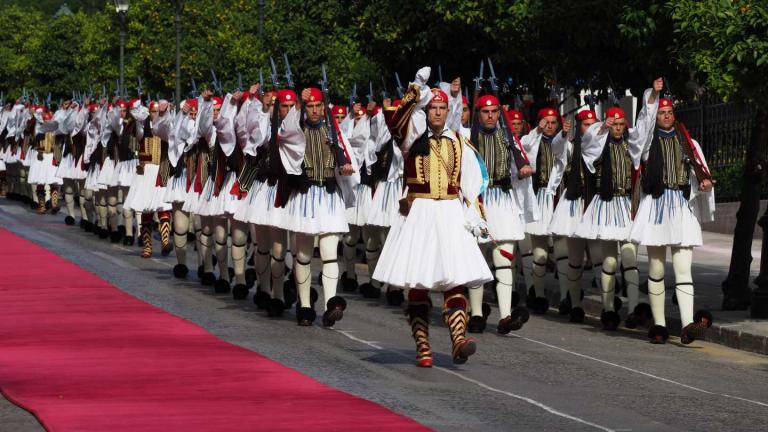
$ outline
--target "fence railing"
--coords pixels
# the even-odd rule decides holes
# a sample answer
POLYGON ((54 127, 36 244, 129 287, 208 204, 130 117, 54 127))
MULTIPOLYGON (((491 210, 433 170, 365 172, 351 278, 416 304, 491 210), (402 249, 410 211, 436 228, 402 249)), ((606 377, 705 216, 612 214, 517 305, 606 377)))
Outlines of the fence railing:
MULTIPOLYGON (((713 99, 704 98, 700 101, 685 104, 675 109, 676 118, 687 126, 693 138, 698 141, 701 146, 710 169, 718 183, 716 187, 716 197, 718 202, 738 201, 746 150, 749 143, 755 115, 755 110, 747 105, 728 103, 713 99)), ((761 150, 761 157, 768 159, 768 149, 764 146, 761 150)), ((768 193, 763 190, 763 198, 768 197, 768 193)))

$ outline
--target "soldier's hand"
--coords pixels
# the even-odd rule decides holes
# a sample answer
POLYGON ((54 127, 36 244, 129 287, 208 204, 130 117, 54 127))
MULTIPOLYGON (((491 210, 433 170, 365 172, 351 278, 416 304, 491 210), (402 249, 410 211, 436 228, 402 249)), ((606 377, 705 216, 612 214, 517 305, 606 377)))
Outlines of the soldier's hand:
POLYGON ((385 98, 384 100, 383 98, 382 104, 385 109, 389 109, 392 105, 392 102, 390 98, 385 98))
POLYGON ((519 170, 518 175, 521 179, 529 177, 533 175, 534 171, 530 165, 525 165, 519 170))
POLYGON ((212 90, 206 89, 202 91, 200 96, 201 96, 204 100, 209 101, 213 95, 213 92, 211 91, 212 90))
POLYGON ((158 110, 160 115, 164 115, 168 110, 169 106, 169 102, 164 100, 164 101, 159 102, 158 106, 158 110))
POLYGON ((663 90, 664 83, 663 78, 657 78, 653 83, 653 91, 658 94, 659 93, 663 90))
POLYGON ((232 95, 231 102, 232 104, 236 104, 242 97, 244 93, 241 91, 235 91, 232 95))
POLYGON ((191 108, 189 104, 184 104, 182 108, 182 112, 185 114, 189 114, 191 110, 191 108))
POLYGON ((541 119, 540 119, 538 124, 538 128, 540 132, 546 127, 547 123, 546 117, 541 119))
POLYGON ((311 90, 308 88, 307 88, 302 91, 301 96, 302 101, 306 102, 310 101, 311 94, 311 90))
POLYGON ((566 120, 563 122, 562 131, 565 136, 571 129, 572 127, 572 123, 570 120, 566 120))
POLYGON ((258 82, 257 84, 252 85, 249 90, 250 95, 253 96, 257 95, 259 93, 261 86, 258 82))
POLYGON ((702 192, 706 192, 704 193, 711 191, 713 187, 713 182, 709 179, 704 179, 699 185, 699 190, 702 192))
POLYGON ((354 169, 350 163, 348 163, 340 167, 340 171, 341 175, 346 176, 350 176, 354 173, 354 169))
POLYGON ((452 97, 456 97, 459 95, 461 87, 461 80, 460 78, 456 78, 451 82, 450 86, 450 90, 451 94, 452 97))

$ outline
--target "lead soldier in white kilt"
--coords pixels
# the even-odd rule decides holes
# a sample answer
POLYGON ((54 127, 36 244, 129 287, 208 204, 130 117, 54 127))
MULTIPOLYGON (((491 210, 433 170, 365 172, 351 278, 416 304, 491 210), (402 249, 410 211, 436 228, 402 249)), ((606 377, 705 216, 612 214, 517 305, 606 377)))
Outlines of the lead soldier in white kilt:
POLYGON ((688 344, 700 337, 713 322, 711 313, 701 309, 694 314, 694 287, 691 272, 693 248, 702 245, 701 223, 714 220, 715 203, 712 177, 699 144, 691 138, 683 124, 676 121, 671 99, 661 98, 656 116, 656 127, 652 128, 643 146, 631 153, 634 166, 643 165, 642 178, 643 195, 630 234, 630 241, 647 247, 649 262, 648 288, 650 304, 655 324, 648 333, 652 343, 665 343, 668 337, 664 312, 665 300, 664 270, 667 247, 671 249, 675 280, 676 294, 682 324, 681 343, 688 344))
POLYGON ((663 85, 659 79, 654 84, 654 88, 646 91, 643 97, 643 108, 638 116, 635 128, 628 128, 624 111, 616 106, 607 110, 605 122, 593 124, 587 131, 583 139, 582 148, 586 165, 595 178, 595 195, 586 210, 576 233, 578 237, 599 242, 602 258, 601 288, 603 307, 601 321, 605 330, 616 330, 620 321, 615 305, 614 297, 619 258, 618 249, 621 249, 621 260, 629 303, 629 309, 633 313, 628 319, 628 327, 635 327, 650 318, 650 310, 647 304, 639 306, 639 275, 637 267, 637 246, 629 241, 633 215, 632 202, 636 176, 631 157, 632 152, 637 154, 645 142, 649 132, 654 127, 658 93, 663 85))
POLYGON ((170 240, 170 203, 165 202, 165 189, 163 185, 167 180, 169 171, 168 158, 168 137, 170 130, 170 116, 159 117, 159 110, 168 111, 168 101, 150 101, 149 106, 149 115, 143 122, 144 137, 138 149, 138 163, 136 175, 124 204, 125 207, 141 215, 140 238, 142 249, 141 257, 146 258, 152 257, 152 228, 154 224, 153 216, 157 213, 161 243, 161 255, 166 256, 171 253, 172 247, 170 240))
POLYGON ((376 280, 408 289, 408 302, 407 312, 417 350, 417 366, 432 367, 432 353, 428 338, 430 302, 428 293, 435 291, 444 294, 443 317, 449 328, 452 341, 452 355, 454 363, 464 363, 476 350, 475 340, 466 337, 468 319, 466 292, 467 287, 478 287, 491 280, 492 276, 472 232, 478 233, 484 229, 478 217, 470 219, 474 209, 472 205, 481 191, 482 174, 475 152, 465 138, 445 126, 449 111, 448 96, 440 89, 430 90, 426 85, 431 70, 426 67, 419 70, 413 83, 409 87, 401 103, 396 109, 385 112, 391 133, 403 152, 408 154, 405 161, 405 196, 401 201, 401 215, 392 227, 373 276, 376 280))
POLYGON ((48 206, 46 199, 46 188, 50 193, 50 209, 53 214, 58 213, 59 187, 63 182, 61 178, 56 177, 57 164, 61 157, 62 139, 56 140, 56 134, 59 128, 59 123, 54 119, 54 115, 45 109, 38 109, 35 114, 37 125, 35 132, 35 140, 33 145, 36 149, 36 154, 30 165, 28 182, 36 187, 38 205, 37 210, 38 214, 45 214, 48 206))
POLYGON ((63 185, 64 199, 67 211, 65 221, 66 225, 74 225, 75 221, 74 216, 74 195, 76 191, 80 195, 81 227, 85 226, 88 220, 88 216, 85 210, 85 200, 82 193, 87 172, 84 168, 83 157, 86 140, 86 128, 88 123, 90 99, 86 98, 82 107, 74 101, 70 109, 67 131, 69 136, 65 137, 62 160, 58 167, 57 176, 63 179, 63 185))
POLYGON ((278 138, 280 156, 286 175, 279 180, 277 200, 285 207, 280 223, 280 227, 295 234, 295 248, 294 275, 298 291, 297 318, 299 325, 311 325, 316 316, 311 300, 311 280, 310 263, 313 253, 315 236, 317 236, 322 263, 322 279, 325 307, 322 321, 324 326, 331 326, 343 317, 347 302, 336 294, 339 277, 337 246, 341 236, 349 230, 346 218, 346 209, 355 205, 354 187, 359 183, 359 177, 352 167, 354 155, 348 147, 346 140, 333 119, 330 125, 323 121, 325 115, 324 94, 317 88, 307 88, 302 93, 302 109, 292 109, 282 122, 278 138), (300 118, 306 112, 306 119, 300 118))

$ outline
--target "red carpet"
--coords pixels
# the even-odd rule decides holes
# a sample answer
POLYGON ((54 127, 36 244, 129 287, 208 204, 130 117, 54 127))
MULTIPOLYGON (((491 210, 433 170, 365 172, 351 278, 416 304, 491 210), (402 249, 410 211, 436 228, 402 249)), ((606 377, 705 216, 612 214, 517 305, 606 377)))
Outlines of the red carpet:
POLYGON ((49 431, 210 431, 289 430, 312 431, 337 430, 427 430, 416 422, 376 404, 331 388, 263 356, 220 340, 202 328, 128 295, 92 274, 32 243, 0 229, 0 388, 6 397, 33 413, 49 431))

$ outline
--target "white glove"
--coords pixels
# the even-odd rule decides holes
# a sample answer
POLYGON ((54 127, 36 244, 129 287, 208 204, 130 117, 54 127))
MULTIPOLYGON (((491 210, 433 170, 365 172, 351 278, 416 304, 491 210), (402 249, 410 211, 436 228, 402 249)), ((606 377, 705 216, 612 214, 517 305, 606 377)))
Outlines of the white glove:
POLYGON ((414 82, 421 87, 426 85, 431 73, 431 69, 428 65, 418 70, 415 77, 414 82))

